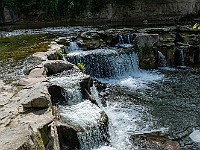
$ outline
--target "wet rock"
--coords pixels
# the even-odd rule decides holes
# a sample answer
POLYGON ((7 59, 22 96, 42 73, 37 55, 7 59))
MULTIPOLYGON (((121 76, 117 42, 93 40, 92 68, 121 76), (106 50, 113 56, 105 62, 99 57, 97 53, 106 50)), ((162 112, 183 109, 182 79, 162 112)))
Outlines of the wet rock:
POLYGON ((165 134, 159 131, 155 132, 153 132, 140 134, 136 134, 131 136, 130 139, 134 146, 138 147, 138 150, 180 150, 180 148, 179 144, 175 141, 173 141, 166 137, 165 134))
POLYGON ((98 47, 103 46, 105 45, 103 39, 101 39, 100 34, 96 31, 86 31, 88 32, 83 32, 81 35, 81 37, 83 42, 82 47, 84 49, 89 49, 87 50, 93 49, 100 48, 98 47))
POLYGON ((56 85, 51 85, 48 89, 49 93, 51 96, 51 101, 54 106, 58 104, 62 104, 63 105, 67 104, 67 103, 64 96, 63 95, 64 88, 61 87, 56 85))
POLYGON ((21 101, 24 108, 48 108, 51 104, 50 99, 50 95, 48 94, 47 83, 43 82, 38 82, 40 83, 37 83, 31 86, 26 88, 26 89, 21 90, 19 94, 20 98, 21 101))
POLYGON ((159 41, 159 34, 150 34, 140 33, 142 34, 137 34, 136 38, 135 39, 136 42, 138 47, 141 48, 146 46, 148 47, 152 47, 157 45, 159 41))
POLYGON ((71 63, 57 60, 51 61, 50 60, 45 62, 44 63, 44 67, 45 67, 47 71, 46 70, 46 75, 49 76, 55 74, 60 73, 66 70, 69 70, 73 68, 73 65, 71 63))
POLYGON ((137 45, 139 52, 139 64, 140 68, 150 69, 155 68, 156 68, 157 62, 156 64, 157 53, 155 47, 158 44, 159 40, 159 35, 157 34, 138 34, 135 39, 135 41, 137 45))
POLYGON ((59 37, 59 38, 54 41, 58 44, 65 45, 66 45, 68 40, 67 37, 59 37))
POLYGON ((71 128, 68 126, 62 125, 58 125, 60 126, 57 126, 58 135, 59 139, 59 142, 61 149, 67 149, 65 150, 75 149, 79 149, 80 147, 80 145, 77 134, 77 130, 76 132, 73 128, 71 128))
POLYGON ((86 76, 83 80, 81 80, 80 84, 82 96, 83 96, 83 99, 87 99, 88 97, 88 93, 87 92, 91 93, 90 92, 90 87, 94 86, 93 85, 93 80, 90 76, 86 76))

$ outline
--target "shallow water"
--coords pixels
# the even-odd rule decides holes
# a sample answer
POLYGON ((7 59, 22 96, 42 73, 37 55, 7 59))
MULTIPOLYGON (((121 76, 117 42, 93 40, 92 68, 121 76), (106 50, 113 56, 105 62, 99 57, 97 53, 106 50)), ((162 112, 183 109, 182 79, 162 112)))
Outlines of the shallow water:
MULTIPOLYGON (((200 125, 200 119, 199 121, 200 113, 200 78, 199 71, 195 71, 191 72, 189 71, 172 69, 172 71, 162 72, 162 77, 158 80, 145 80, 141 78, 136 78, 128 79, 128 83, 127 81, 125 87, 123 83, 121 84, 109 84, 105 90, 100 93, 102 100, 106 101, 107 103, 106 109, 108 109, 108 115, 112 114, 111 115, 111 120, 117 118, 122 120, 118 121, 113 121, 118 124, 113 126, 118 126, 117 132, 124 130, 122 135, 127 134, 125 135, 133 134, 138 132, 142 133, 147 131, 167 129, 166 133, 171 139, 179 142, 183 150, 187 150, 190 149, 194 150, 198 150, 198 144, 191 141, 192 140, 188 137, 195 127, 195 129, 199 129, 200 125), (113 109, 110 105, 115 105, 115 103, 118 103, 117 107, 113 109), (125 110, 128 114, 123 114, 125 110)), ((125 147, 130 150, 128 142, 126 142, 125 147)), ((117 135, 119 141, 126 141, 124 140, 119 140, 123 136, 117 135)), ((151 77, 158 77, 159 74, 151 77)))

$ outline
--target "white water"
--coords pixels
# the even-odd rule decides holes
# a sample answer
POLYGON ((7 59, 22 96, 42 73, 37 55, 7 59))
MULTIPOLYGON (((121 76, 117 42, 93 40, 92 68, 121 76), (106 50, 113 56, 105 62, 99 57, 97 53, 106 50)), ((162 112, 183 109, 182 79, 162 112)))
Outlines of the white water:
MULTIPOLYGON (((153 131, 153 125, 154 127, 152 120, 153 120, 151 115, 147 113, 147 109, 145 107, 128 102, 107 102, 107 106, 105 107, 102 106, 100 100, 99 102, 98 93, 95 88, 94 86, 92 89, 92 94, 97 101, 99 105, 104 110, 108 116, 109 120, 109 129, 110 141, 110 145, 106 146, 103 146, 94 150, 130 150, 135 149, 132 144, 129 140, 130 136, 139 133, 145 133, 153 131), (144 120, 144 118, 148 118, 148 120, 144 120)), ((158 131, 162 131, 165 129, 158 129, 158 131)))
POLYGON ((78 46, 77 42, 73 41, 75 42, 70 42, 69 47, 68 51, 69 49, 69 52, 77 51, 81 51, 80 47, 78 46))
POLYGON ((68 106, 59 106, 59 110, 61 118, 69 125, 80 128, 82 128, 85 130, 87 130, 97 125, 98 123, 98 121, 101 117, 102 110, 100 108, 93 104, 88 100, 85 101, 80 103, 76 105, 68 106))
POLYGON ((58 77, 50 79, 50 82, 54 85, 56 85, 62 87, 64 90, 62 94, 65 98, 68 104, 68 105, 72 105, 77 104, 83 101, 82 98, 82 96, 80 86, 79 84, 80 80, 81 77, 79 76, 72 76, 68 77, 58 77))
POLYGON ((158 63, 159 67, 166 67, 167 65, 166 57, 161 53, 163 52, 158 51, 158 63))

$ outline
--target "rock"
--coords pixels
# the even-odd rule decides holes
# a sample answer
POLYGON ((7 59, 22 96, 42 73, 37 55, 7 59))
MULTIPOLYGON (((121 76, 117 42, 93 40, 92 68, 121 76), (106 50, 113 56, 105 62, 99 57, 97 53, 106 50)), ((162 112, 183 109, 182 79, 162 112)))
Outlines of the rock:
POLYGON ((152 47, 157 45, 159 41, 159 34, 150 34, 140 33, 139 35, 138 33, 135 39, 137 46, 140 48, 147 46, 148 47, 152 47))
POLYGON ((65 45, 66 45, 68 41, 69 40, 65 37, 60 37, 54 41, 58 44, 65 45))
POLYGON ((172 31, 172 28, 170 27, 164 27, 166 28, 162 27, 164 28, 145 28, 138 30, 140 33, 145 33, 154 34, 152 33, 157 34, 161 34, 172 31))
POLYGON ((44 62, 44 67, 45 67, 47 71, 46 70, 46 75, 49 76, 55 74, 60 73, 64 71, 69 70, 73 68, 73 65, 71 63, 57 60, 53 60, 51 61, 49 60, 44 62))
POLYGON ((139 53, 139 64, 140 68, 147 69, 152 69, 157 67, 157 53, 155 47, 159 41, 159 35, 157 34, 137 34, 136 39, 135 37, 135 42, 137 45, 139 53))
POLYGON ((90 87, 94 86, 93 85, 93 80, 89 75, 87 76, 83 79, 80 81, 81 92, 83 97, 83 99, 87 99, 88 97, 88 93, 87 92, 91 93, 90 92, 90 87))
POLYGON ((155 132, 146 133, 140 134, 136 134, 131 136, 130 139, 134 146, 138 147, 140 149, 157 150, 181 150, 180 146, 179 145, 176 141, 173 141, 167 138, 164 133, 160 132, 161 131, 157 131, 155 132))
POLYGON ((23 108, 47 108, 49 107, 51 103, 50 100, 50 96, 48 92, 47 86, 48 84, 44 82, 41 82, 37 83, 31 86, 32 87, 27 87, 27 89, 24 89, 19 92, 20 100, 23 106, 23 108))
POLYGON ((82 37, 83 43, 82 48, 85 49, 89 49, 87 50, 99 48, 103 43, 103 41, 100 37, 100 36, 97 31, 86 31, 88 32, 83 32, 81 35, 81 39, 82 37))
POLYGON ((80 147, 80 145, 77 134, 77 131, 76 131, 72 128, 68 126, 63 125, 59 125, 58 127, 57 125, 57 130, 58 134, 60 147, 61 149, 65 149, 67 147, 69 149, 79 149, 80 147))
POLYGON ((40 78, 44 77, 45 73, 46 75, 45 68, 43 67, 39 68, 35 68, 31 70, 28 76, 30 77, 28 78, 40 78))
POLYGON ((37 83, 40 82, 47 82, 47 79, 44 77, 36 78, 38 77, 26 77, 28 78, 23 78, 19 79, 19 82, 18 80, 16 84, 19 86, 32 86, 32 85, 37 83))
POLYGON ((103 111, 98 107, 87 100, 76 105, 64 107, 59 110, 61 116, 62 124, 58 125, 58 134, 61 147, 62 150, 65 147, 69 147, 69 149, 91 149, 98 145, 103 145, 108 144, 108 140, 109 136, 107 131, 108 119, 108 118, 104 111, 103 111), (90 141, 89 143, 87 142, 90 141))
POLYGON ((23 149, 34 150, 36 146, 34 143, 33 139, 32 139, 34 134, 33 133, 33 132, 29 125, 25 125, 23 126, 11 128, 5 128, 4 130, 0 132, 0 139, 1 150, 21 150, 23 149))
POLYGON ((1 140, 0 141, 1 149, 4 150, 10 149, 14 150, 29 149, 27 150, 44 149, 47 145, 49 148, 49 150, 54 149, 49 147, 53 147, 53 144, 51 134, 51 125, 50 125, 53 120, 54 117, 52 116, 51 111, 41 110, 40 111, 36 111, 31 113, 18 115, 17 117, 13 118, 8 127, 2 128, 4 129, 0 131, 0 136, 1 140))

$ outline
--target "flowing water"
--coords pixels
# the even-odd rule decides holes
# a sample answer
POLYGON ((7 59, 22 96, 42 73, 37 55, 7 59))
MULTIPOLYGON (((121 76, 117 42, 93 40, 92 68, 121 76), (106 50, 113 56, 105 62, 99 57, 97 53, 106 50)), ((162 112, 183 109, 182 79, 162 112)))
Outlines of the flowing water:
MULTIPOLYGON (((164 132, 172 139, 179 142, 183 150, 198 150, 198 143, 193 142, 189 136, 194 130, 198 131, 200 128, 200 79, 199 70, 191 69, 183 70, 167 68, 166 70, 154 70, 148 71, 139 69, 138 64, 137 52, 129 45, 122 45, 132 51, 127 52, 126 50, 118 48, 104 49, 99 49, 91 51, 81 51, 74 42, 71 46, 75 47, 75 51, 70 52, 66 58, 76 64, 79 62, 87 65, 86 72, 96 79, 96 86, 92 87, 92 95, 101 108, 94 108, 90 102, 81 98, 80 88, 77 84, 77 78, 68 78, 68 77, 52 79, 52 83, 62 85, 66 88, 63 94, 65 98, 71 102, 68 106, 60 106, 61 116, 69 123, 88 128, 87 132, 81 132, 77 135, 81 144, 80 149, 84 150, 88 149, 109 150, 129 150, 136 149, 129 140, 131 135, 141 133, 145 133, 153 131, 160 131, 164 132), (103 109, 109 117, 108 130, 101 126, 97 126, 95 121, 101 114, 103 109), (88 127, 88 123, 95 126, 95 128, 88 127), (97 110, 97 113, 92 113, 97 110), (110 133, 108 136, 106 132, 110 133)), ((13 74, 23 75, 24 65, 24 61, 16 61, 13 59, 8 59, 15 64, 9 63, 2 59, 1 72, 1 78, 5 79, 8 74, 15 75, 13 74), (8 66, 13 69, 8 69, 8 66)), ((52 33, 60 35, 65 29, 68 33, 76 30, 79 32, 83 29, 75 28, 55 28, 51 29, 52 33)), ((25 59, 32 64, 39 60, 25 59)), ((1 35, 10 36, 6 31, 1 35)), ((21 31, 15 31, 14 35, 21 33, 21 31)), ((49 27, 44 32, 50 31, 49 27)), ((132 37, 126 36, 127 40, 132 37)), ((38 30, 33 32, 39 32, 38 30)), ((24 32, 24 34, 30 32, 24 32)))

